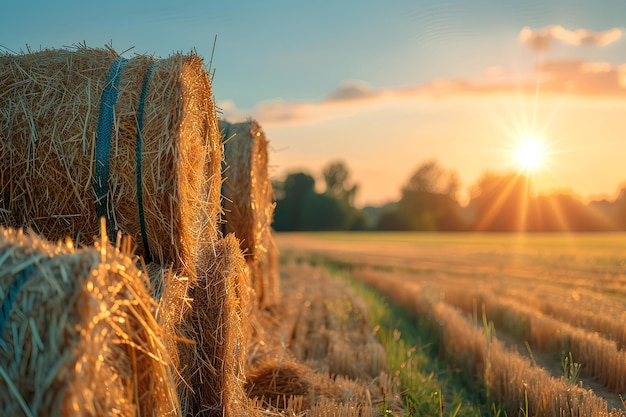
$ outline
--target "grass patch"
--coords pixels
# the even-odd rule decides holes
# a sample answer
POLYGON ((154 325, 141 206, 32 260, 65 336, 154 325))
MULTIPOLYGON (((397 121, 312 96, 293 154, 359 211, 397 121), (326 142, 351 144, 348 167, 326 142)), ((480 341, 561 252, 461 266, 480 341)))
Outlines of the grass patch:
POLYGON ((504 415, 499 406, 492 404, 488 409, 484 404, 486 398, 480 398, 480 393, 471 391, 474 386, 460 370, 450 368, 438 358, 438 336, 432 331, 432 327, 427 319, 416 321, 404 310, 394 305, 378 292, 365 284, 351 279, 347 273, 336 265, 326 263, 326 266, 333 275, 345 281, 366 306, 370 323, 376 336, 386 350, 389 373, 395 376, 404 402, 407 416, 465 416, 504 415))

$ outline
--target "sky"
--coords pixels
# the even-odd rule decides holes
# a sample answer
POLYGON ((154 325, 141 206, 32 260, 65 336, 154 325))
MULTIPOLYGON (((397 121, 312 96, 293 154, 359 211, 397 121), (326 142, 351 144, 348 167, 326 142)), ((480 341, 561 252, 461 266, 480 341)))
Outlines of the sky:
POLYGON ((521 144, 534 138, 544 158, 531 174, 536 192, 569 191, 583 199, 613 198, 626 177, 626 39, 625 29, 626 2, 622 0, 587 1, 573 0, 403 0, 235 1, 109 1, 105 3, 77 1, 33 2, 3 1, 0 17, 0 51, 11 52, 67 47, 81 42, 95 48, 110 45, 126 57, 138 53, 166 57, 174 52, 195 50, 215 72, 212 90, 222 118, 232 121, 258 119, 270 142, 271 175, 280 180, 289 172, 306 171, 322 182, 322 167, 339 159, 349 167, 352 181, 359 184, 358 205, 377 205, 398 199, 411 174, 425 161, 437 160, 444 168, 457 171, 462 183, 461 201, 467 201, 472 185, 487 171, 501 172, 519 169, 516 154, 521 144))

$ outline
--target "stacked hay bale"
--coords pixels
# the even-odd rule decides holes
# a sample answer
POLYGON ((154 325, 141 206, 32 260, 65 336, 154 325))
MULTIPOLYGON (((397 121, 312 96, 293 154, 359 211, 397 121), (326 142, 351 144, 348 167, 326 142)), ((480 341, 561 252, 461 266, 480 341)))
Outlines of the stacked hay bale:
POLYGON ((1 175, 0 222, 18 228, 28 227, 50 240, 59 240, 69 236, 79 244, 90 244, 99 231, 99 217, 106 216, 110 239, 119 229, 139 244, 138 253, 148 255, 160 264, 175 262, 191 274, 205 250, 216 239, 221 181, 220 175, 222 150, 209 79, 199 56, 177 54, 161 60, 139 55, 127 60, 110 49, 79 48, 75 50, 40 51, 32 54, 0 56, 0 171, 1 175))
POLYGON ((245 323, 249 301, 249 284, 246 280, 245 262, 236 238, 231 234, 216 242, 215 251, 207 260, 206 272, 196 285, 190 285, 188 277, 163 269, 154 274, 163 285, 156 319, 169 336, 166 341, 169 345, 169 351, 176 352, 172 360, 177 372, 175 376, 183 415, 203 415, 236 416, 247 415, 247 396, 243 388, 245 381, 244 367, 246 350, 245 323))
POLYGON ((162 324, 177 327, 164 339, 176 364, 176 385, 186 415, 211 415, 219 408, 237 416, 237 406, 246 402, 242 378, 244 343, 233 333, 242 320, 239 305, 245 290, 231 291, 237 279, 241 278, 231 240, 222 241, 217 225, 220 212, 221 168, 223 149, 214 108, 209 75, 198 56, 177 54, 163 60, 139 55, 129 59, 122 58, 114 50, 82 48, 74 50, 43 51, 31 54, 0 56, 0 199, 0 223, 18 228, 28 228, 52 241, 70 236, 80 245, 89 245, 99 230, 99 217, 107 218, 107 234, 113 240, 120 231, 138 244, 137 252, 150 262, 152 292, 159 300, 160 317, 172 317, 181 312, 179 321, 162 324), (161 287, 172 286, 167 299, 161 300, 161 287), (172 276, 172 283, 160 282, 166 276, 172 276), (233 330, 224 332, 227 321, 233 330), (172 274, 161 273, 171 268, 172 274))
POLYGON ((163 333, 154 318, 155 303, 148 294, 145 275, 137 269, 133 260, 104 242, 98 246, 75 251, 71 245, 51 244, 40 238, 7 229, 0 229, 0 251, 2 258, 0 275, 0 416, 39 415, 62 416, 179 416, 180 411, 167 353, 162 343, 163 333))
POLYGON ((273 239, 271 227, 274 209, 273 192, 268 169, 268 141, 259 124, 254 119, 246 122, 232 124, 221 120, 219 125, 224 139, 224 158, 227 166, 224 172, 223 197, 224 212, 223 227, 226 233, 233 232, 240 240, 251 274, 252 285, 256 293, 256 303, 262 308, 276 304, 279 296, 278 251, 273 239))

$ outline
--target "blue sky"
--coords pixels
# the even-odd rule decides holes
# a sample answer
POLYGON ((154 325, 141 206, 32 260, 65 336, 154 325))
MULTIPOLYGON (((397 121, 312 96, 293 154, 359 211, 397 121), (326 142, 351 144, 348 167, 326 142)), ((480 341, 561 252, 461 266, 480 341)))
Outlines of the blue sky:
POLYGON ((206 60, 210 57, 215 35, 218 41, 213 62, 217 72, 215 92, 218 99, 231 99, 244 108, 252 107, 255 103, 275 97, 300 100, 321 99, 346 79, 359 79, 378 87, 387 87, 426 83, 433 78, 479 75, 486 65, 502 64, 495 58, 516 59, 510 52, 516 45, 516 36, 522 26, 541 27, 556 23, 566 26, 602 30, 608 27, 620 27, 626 14, 626 1, 541 1, 393 0, 389 1, 327 0, 312 2, 281 0, 257 1, 122 1, 92 2, 63 0, 52 2, 9 1, 0 17, 0 45, 13 50, 45 47, 54 48, 84 41, 95 47, 110 43, 119 51, 134 47, 133 52, 166 56, 174 51, 185 51, 195 48, 206 60))
MULTIPOLYGON (((363 182, 361 203, 392 200, 414 166, 427 158, 436 158, 448 167, 459 170, 466 187, 485 170, 505 168, 493 150, 501 139, 480 142, 478 131, 494 133, 493 126, 474 126, 477 116, 472 109, 484 105, 492 110, 484 115, 485 122, 498 113, 522 112, 513 118, 527 119, 538 107, 526 108, 531 99, 525 96, 522 104, 485 103, 481 95, 480 105, 467 104, 467 98, 438 103, 379 100, 377 105, 349 99, 344 105, 326 106, 329 97, 349 91, 382 98, 387 92, 399 98, 406 90, 424 88, 439 80, 483 84, 493 82, 515 84, 534 76, 538 64, 571 60, 606 63, 617 69, 626 62, 626 42, 623 38, 600 45, 574 44, 556 40, 546 51, 536 51, 520 41, 520 31, 527 26, 534 32, 554 25, 600 33, 625 26, 626 0, 585 1, 411 0, 371 1, 356 0, 303 2, 279 0, 257 1, 172 1, 34 2, 4 0, 0 17, 0 48, 9 51, 65 47, 82 41, 95 48, 111 43, 116 50, 166 56, 175 51, 195 50, 208 61, 217 35, 213 64, 215 70, 214 95, 229 117, 258 117, 272 143, 275 176, 301 168, 317 174, 325 162, 343 158, 354 171, 355 179, 363 182), (463 141, 457 136, 468 130, 472 149, 492 147, 474 157, 476 163, 469 167, 463 141), (374 169, 382 155, 385 168, 374 169), (405 132, 421 132, 412 137, 405 132)), ((598 181, 587 184, 576 179, 572 165, 581 159, 562 163, 562 170, 554 172, 546 187, 571 188, 584 195, 611 193, 626 176, 626 170, 619 172, 617 164, 598 181)), ((564 116, 581 103, 554 104, 548 99, 540 103, 545 121, 555 112, 564 116)), ((626 148, 615 139, 606 145, 607 153, 626 152, 626 148)), ((552 139, 571 153, 564 137, 552 139)), ((550 129, 559 131, 558 124, 550 129)))

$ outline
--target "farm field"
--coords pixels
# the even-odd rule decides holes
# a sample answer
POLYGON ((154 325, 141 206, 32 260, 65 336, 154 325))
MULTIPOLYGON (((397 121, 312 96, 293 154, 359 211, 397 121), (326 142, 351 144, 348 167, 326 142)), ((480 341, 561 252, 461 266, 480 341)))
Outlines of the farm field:
POLYGON ((430 321, 432 330, 439 340, 439 356, 452 367, 460 369, 467 379, 492 400, 505 405, 506 415, 625 415, 621 395, 626 389, 626 234, 539 235, 372 233, 279 233, 275 236, 283 259, 301 259, 342 268, 353 280, 364 282, 410 313, 417 322, 430 321))

